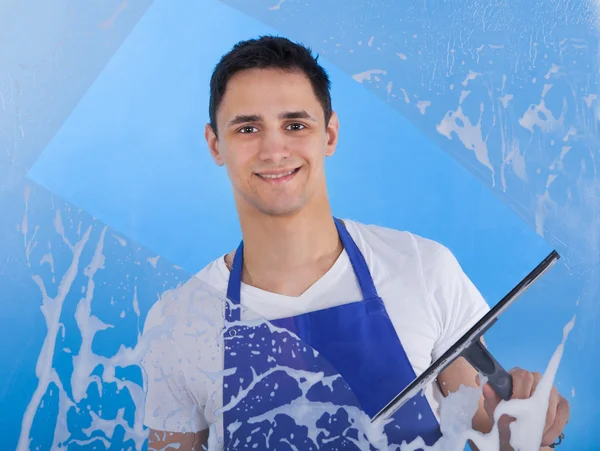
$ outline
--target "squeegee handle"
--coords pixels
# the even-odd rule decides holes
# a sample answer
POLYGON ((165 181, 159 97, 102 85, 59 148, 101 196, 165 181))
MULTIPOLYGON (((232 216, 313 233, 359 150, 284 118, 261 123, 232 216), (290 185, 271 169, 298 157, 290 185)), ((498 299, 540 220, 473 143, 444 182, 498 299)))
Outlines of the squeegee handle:
POLYGON ((507 401, 511 399, 513 392, 513 382, 512 377, 496 360, 479 339, 471 344, 462 354, 469 363, 477 370, 488 378, 487 382, 502 399, 507 401))

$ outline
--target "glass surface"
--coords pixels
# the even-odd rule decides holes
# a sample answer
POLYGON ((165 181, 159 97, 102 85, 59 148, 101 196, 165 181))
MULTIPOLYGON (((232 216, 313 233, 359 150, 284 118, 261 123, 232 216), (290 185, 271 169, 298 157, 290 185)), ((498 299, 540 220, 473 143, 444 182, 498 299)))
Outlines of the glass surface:
POLYGON ((241 234, 226 172, 212 162, 202 134, 208 117, 208 80, 216 61, 238 41, 263 34, 281 34, 310 46, 331 76, 333 105, 341 121, 340 142, 335 156, 327 160, 328 187, 335 216, 412 232, 447 245, 490 305, 496 303, 554 248, 563 256, 559 263, 506 312, 485 338, 496 359, 507 369, 517 366, 543 373, 563 337, 563 328, 577 315, 554 382, 571 404, 571 417, 560 450, 593 450, 600 441, 599 429, 598 308, 600 185, 598 181, 598 6, 596 2, 431 2, 244 0, 191 2, 61 1, 48 3, 6 0, 0 6, 0 287, 0 359, 0 421, 5 449, 144 449, 149 430, 144 427, 144 374, 139 366, 151 338, 141 334, 151 307, 170 290, 187 286, 205 265, 237 247, 241 234))

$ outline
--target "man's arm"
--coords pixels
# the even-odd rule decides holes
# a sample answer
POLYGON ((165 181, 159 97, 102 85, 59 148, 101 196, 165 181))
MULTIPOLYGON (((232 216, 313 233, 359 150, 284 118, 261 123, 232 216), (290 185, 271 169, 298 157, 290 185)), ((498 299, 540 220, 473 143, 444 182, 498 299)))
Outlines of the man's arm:
MULTIPOLYGON (((489 310, 489 306, 473 283, 462 269, 456 258, 448 248, 431 240, 421 238, 415 240, 420 255, 424 284, 431 298, 434 314, 433 318, 438 322, 439 334, 432 352, 433 361, 441 356, 489 310)), ((458 391, 461 385, 478 388, 477 372, 465 359, 460 358, 455 361, 439 375, 438 382, 443 395, 458 391)), ((563 430, 569 416, 569 404, 554 387, 550 397, 542 443, 546 445, 552 444, 563 430)), ((483 394, 476 413, 473 418, 473 429, 483 433, 491 432, 494 419, 493 412, 501 400, 488 385, 483 385, 483 394)), ((510 372, 513 378, 513 398, 522 399, 530 398, 541 379, 541 374, 513 368, 510 372)), ((499 421, 498 428, 500 433, 501 449, 511 449, 509 442, 510 429, 508 425, 512 419, 504 415, 499 421)))
POLYGON ((159 431, 151 429, 148 439, 148 451, 170 450, 187 451, 199 451, 206 449, 209 433, 208 429, 195 433, 178 433, 159 431))

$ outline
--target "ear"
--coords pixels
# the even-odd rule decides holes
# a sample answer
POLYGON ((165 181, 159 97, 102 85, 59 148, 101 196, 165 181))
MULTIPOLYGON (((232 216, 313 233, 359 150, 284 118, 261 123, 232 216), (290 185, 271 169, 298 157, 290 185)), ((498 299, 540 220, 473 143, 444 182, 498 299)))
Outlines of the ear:
POLYGON ((217 136, 210 123, 207 123, 205 127, 205 131, 204 135, 212 157, 215 162, 218 166, 223 166, 225 163, 223 156, 219 148, 219 140, 217 136))
POLYGON ((332 114, 328 124, 326 132, 327 134, 327 142, 326 151, 325 155, 329 157, 333 155, 336 149, 338 141, 339 127, 339 120, 336 112, 332 112, 332 114))

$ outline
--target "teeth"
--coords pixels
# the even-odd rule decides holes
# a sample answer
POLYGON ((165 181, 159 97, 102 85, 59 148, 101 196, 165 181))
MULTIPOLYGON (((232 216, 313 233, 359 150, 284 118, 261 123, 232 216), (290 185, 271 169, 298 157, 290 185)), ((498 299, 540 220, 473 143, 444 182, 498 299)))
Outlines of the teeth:
POLYGON ((267 174, 266 174, 260 176, 267 179, 275 179, 284 177, 292 174, 295 170, 291 170, 291 171, 284 173, 275 175, 267 174))

